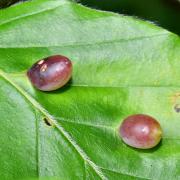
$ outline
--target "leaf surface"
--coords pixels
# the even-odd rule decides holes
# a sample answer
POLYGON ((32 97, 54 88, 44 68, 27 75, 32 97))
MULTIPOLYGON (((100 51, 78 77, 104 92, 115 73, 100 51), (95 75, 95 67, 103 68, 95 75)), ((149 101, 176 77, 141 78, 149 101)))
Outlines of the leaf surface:
POLYGON ((180 175, 180 122, 179 118, 180 94, 180 38, 175 35, 152 24, 134 18, 106 12, 93 10, 65 0, 35 0, 0 11, 0 132, 1 136, 0 141, 0 179, 14 179, 30 177, 59 177, 63 179, 163 179, 178 179, 180 175), (70 58, 73 62, 74 69, 72 81, 64 88, 53 92, 41 92, 33 88, 26 76, 26 71, 35 61, 54 54, 61 54, 70 58), (163 129, 163 140, 159 146, 150 150, 139 150, 131 148, 122 143, 118 135, 118 128, 122 120, 129 115, 137 113, 149 114, 159 120, 163 129))

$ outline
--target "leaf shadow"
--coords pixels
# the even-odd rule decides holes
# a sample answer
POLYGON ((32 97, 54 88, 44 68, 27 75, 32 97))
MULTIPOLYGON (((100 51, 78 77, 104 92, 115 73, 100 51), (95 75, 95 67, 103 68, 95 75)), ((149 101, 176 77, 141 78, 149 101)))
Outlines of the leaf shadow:
POLYGON ((52 91, 44 91, 44 93, 49 94, 59 94, 64 93, 70 89, 72 84, 73 84, 73 82, 72 77, 67 84, 60 88, 56 90, 52 91))
POLYGON ((142 153, 153 153, 160 149, 162 145, 162 140, 161 140, 158 145, 153 148, 149 149, 141 149, 135 148, 128 146, 135 151, 142 153))

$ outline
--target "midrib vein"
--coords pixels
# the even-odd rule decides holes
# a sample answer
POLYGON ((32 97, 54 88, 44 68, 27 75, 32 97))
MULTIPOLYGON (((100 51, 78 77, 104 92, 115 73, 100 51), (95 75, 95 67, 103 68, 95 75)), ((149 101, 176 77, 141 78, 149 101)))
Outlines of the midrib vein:
POLYGON ((40 171, 39 166, 40 162, 39 155, 39 123, 38 118, 39 118, 37 113, 35 109, 36 126, 36 155, 37 169, 37 174, 38 178, 40 175, 40 171))
POLYGON ((107 179, 104 175, 99 167, 92 161, 91 160, 88 156, 75 141, 63 127, 63 126, 57 123, 53 116, 48 113, 36 100, 27 93, 19 86, 15 83, 14 84, 13 80, 8 77, 8 75, 1 70, 0 71, 0 76, 5 80, 11 85, 22 95, 32 104, 34 108, 41 112, 41 114, 45 116, 52 125, 54 125, 65 138, 74 148, 79 154, 83 160, 89 164, 100 178, 103 180, 105 180, 107 179))

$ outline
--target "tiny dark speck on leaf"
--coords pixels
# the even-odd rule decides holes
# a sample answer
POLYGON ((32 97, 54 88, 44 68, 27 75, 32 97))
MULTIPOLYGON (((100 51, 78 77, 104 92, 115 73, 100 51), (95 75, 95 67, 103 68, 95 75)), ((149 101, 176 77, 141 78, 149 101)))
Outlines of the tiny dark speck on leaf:
POLYGON ((43 119, 46 125, 48 126, 52 126, 52 124, 47 120, 49 119, 45 118, 43 119))
POLYGON ((180 113, 180 104, 176 104, 174 107, 174 110, 178 113, 180 113))

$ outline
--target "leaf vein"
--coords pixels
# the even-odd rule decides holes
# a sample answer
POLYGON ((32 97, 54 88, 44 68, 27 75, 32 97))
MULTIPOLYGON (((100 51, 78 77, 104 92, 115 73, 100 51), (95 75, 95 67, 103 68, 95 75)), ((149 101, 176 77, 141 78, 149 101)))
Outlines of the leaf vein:
POLYGON ((41 8, 41 10, 34 13, 24 14, 21 15, 10 19, 5 21, 1 23, 0 22, 0 26, 6 25, 13 22, 14 21, 25 18, 30 17, 35 15, 40 14, 44 12, 51 11, 57 8, 58 8, 63 5, 67 3, 68 2, 61 2, 59 1, 58 5, 54 7, 50 8, 43 9, 43 11, 41 8))
MULTIPOLYGON (((111 131, 115 131, 116 129, 116 127, 115 127, 104 125, 99 124, 95 125, 90 123, 78 122, 73 121, 64 119, 65 118, 55 118, 55 119, 59 120, 58 119, 65 123, 70 123, 79 125, 83 126, 94 127, 92 128, 106 129, 111 131)), ((179 141, 180 139, 179 137, 175 138, 177 137, 172 138, 172 137, 165 136, 164 135, 162 139, 166 140, 170 140, 179 141)))
POLYGON ((110 126, 98 124, 96 125, 89 123, 75 122, 76 121, 67 120, 63 118, 56 118, 55 116, 55 119, 59 120, 58 119, 63 122, 67 123, 78 124, 79 125, 92 127, 97 128, 104 129, 108 129, 112 131, 114 131, 114 128, 110 126))
POLYGON ((117 43, 117 44, 120 43, 125 43, 131 41, 136 41, 146 39, 150 38, 149 39, 157 37, 166 36, 170 34, 166 32, 166 33, 155 34, 147 36, 140 36, 124 39, 109 40, 93 42, 91 43, 84 43, 86 42, 81 43, 75 42, 71 44, 62 44, 61 42, 61 45, 51 45, 41 46, 41 44, 37 45, 29 44, 29 46, 25 46, 24 44, 21 46, 8 46, 0 45, 1 50, 2 49, 6 48, 11 49, 19 49, 23 48, 21 49, 32 48, 57 48, 55 47, 64 48, 78 47, 91 46, 96 46, 107 45, 111 44, 110 45, 117 43))
POLYGON ((126 175, 128 176, 137 178, 145 180, 151 180, 151 178, 143 177, 132 174, 121 172, 120 172, 116 170, 108 169, 103 167, 99 167, 103 170, 105 170, 119 174, 126 175))

